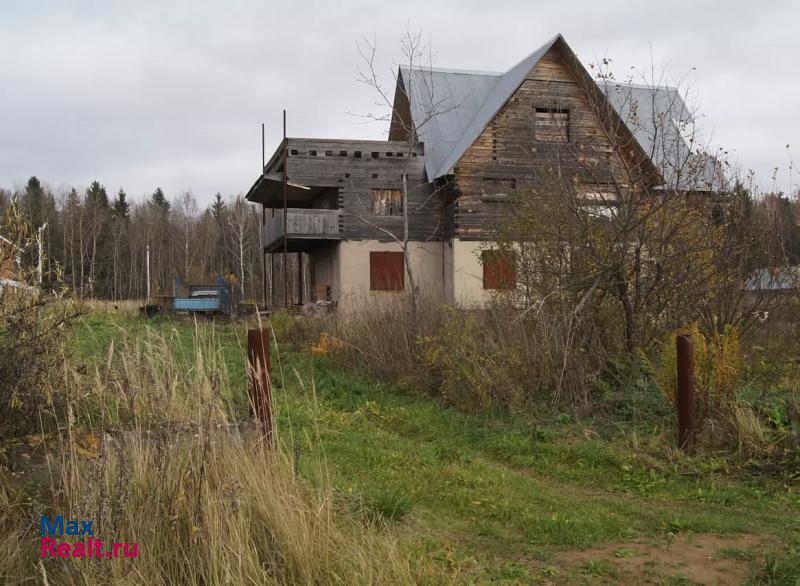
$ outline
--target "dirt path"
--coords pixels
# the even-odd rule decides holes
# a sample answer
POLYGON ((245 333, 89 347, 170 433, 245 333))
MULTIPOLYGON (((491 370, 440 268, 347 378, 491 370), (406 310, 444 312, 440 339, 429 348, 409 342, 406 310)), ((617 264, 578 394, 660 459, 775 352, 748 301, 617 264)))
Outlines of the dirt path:
POLYGON ((612 543, 598 547, 579 551, 568 551, 557 554, 554 560, 564 569, 563 573, 596 583, 636 585, 641 584, 662 584, 671 579, 694 584, 735 585, 744 584, 749 576, 753 561, 761 557, 764 547, 769 545, 770 538, 757 535, 743 535, 723 536, 712 534, 696 534, 669 537, 659 541, 649 540, 612 543))

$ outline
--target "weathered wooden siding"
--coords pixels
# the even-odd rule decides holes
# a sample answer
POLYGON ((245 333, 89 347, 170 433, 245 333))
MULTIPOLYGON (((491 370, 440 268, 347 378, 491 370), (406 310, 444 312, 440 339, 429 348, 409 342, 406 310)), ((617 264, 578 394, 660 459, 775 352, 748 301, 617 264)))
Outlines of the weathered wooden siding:
MULTIPOLYGON (((297 237, 309 239, 340 239, 340 211, 325 209, 301 209, 289 208, 286 220, 286 232, 290 238, 297 237)), ((270 248, 283 239, 284 231, 283 209, 278 209, 275 214, 268 216, 266 223, 262 228, 262 241, 265 248, 270 248)))
POLYGON ((364 239, 393 240, 382 229, 403 238, 403 217, 383 217, 373 215, 370 188, 402 189, 402 176, 406 173, 409 193, 409 232, 411 240, 425 240, 439 238, 440 199, 436 196, 432 197, 433 187, 426 183, 422 145, 418 144, 411 146, 405 141, 370 141, 303 139, 289 138, 288 175, 289 181, 309 186, 338 188, 338 207, 341 211, 341 238, 346 239, 364 239))
POLYGON ((453 233, 460 238, 480 238, 500 214, 507 213, 496 194, 524 188, 543 190, 577 176, 588 182, 613 182, 624 186, 627 177, 617 149, 613 148, 586 92, 554 48, 533 68, 517 91, 457 163, 451 194, 455 201, 453 233), (569 110, 569 140, 565 142, 551 142, 535 136, 536 107, 541 108, 564 108, 569 110))

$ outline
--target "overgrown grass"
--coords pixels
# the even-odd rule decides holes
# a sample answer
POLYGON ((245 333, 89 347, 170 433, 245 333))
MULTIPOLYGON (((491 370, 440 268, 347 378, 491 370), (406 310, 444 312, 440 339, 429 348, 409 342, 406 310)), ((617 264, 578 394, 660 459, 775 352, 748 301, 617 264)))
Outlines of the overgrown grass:
MULTIPOLYGON (((405 392, 403 388, 342 367, 330 358, 281 348, 273 348, 273 377, 278 427, 284 454, 269 473, 286 480, 286 498, 301 498, 300 509, 322 506, 327 520, 323 530, 344 540, 347 547, 328 549, 330 556, 354 556, 357 574, 345 574, 356 583, 388 581, 442 581, 526 583, 553 578, 553 555, 562 550, 646 539, 664 540, 677 533, 759 534, 779 542, 800 539, 794 521, 800 512, 798 486, 779 479, 748 477, 723 458, 689 457, 672 448, 672 432, 663 421, 636 417, 634 409, 623 425, 616 426, 566 414, 511 412, 465 413, 405 392), (358 561, 367 553, 389 568, 385 570, 358 561)), ((248 417, 242 324, 207 323, 159 318, 147 321, 113 312, 86 317, 76 329, 79 350, 92 365, 87 375, 102 386, 105 373, 125 377, 126 368, 142 373, 142 381, 157 380, 156 372, 182 375, 185 380, 155 387, 154 394, 167 401, 171 392, 188 393, 212 373, 226 373, 219 393, 199 390, 201 412, 189 402, 174 410, 183 420, 204 421, 218 411, 220 425, 248 417), (164 369, 130 354, 137 352, 173 353, 174 370, 164 369), (108 367, 111 343, 120 357, 108 367)), ((241 530, 242 544, 251 539, 246 559, 261 560, 265 506, 255 492, 256 482, 268 487, 272 477, 250 477, 246 466, 267 467, 262 454, 222 442, 204 455, 201 439, 187 442, 184 429, 177 458, 192 471, 204 465, 207 477, 198 493, 196 477, 189 492, 218 502, 195 500, 196 512, 216 505, 219 516, 202 516, 198 532, 184 525, 181 546, 187 548, 200 538, 202 554, 214 557, 217 543, 205 534, 212 529, 241 530), (259 524, 231 527, 222 522, 229 503, 246 501, 262 512, 251 515, 259 524), (226 478, 244 478, 237 501, 226 501, 226 478)), ((158 427, 175 418, 170 410, 146 401, 134 402, 134 410, 119 409, 99 406, 82 421, 114 423, 133 417, 158 427)), ((283 573, 279 580, 336 581, 310 559, 298 563, 304 573, 283 573)), ((231 558, 222 553, 216 562, 198 562, 195 575, 214 580, 231 558)), ((161 506, 152 513, 163 516, 165 503, 178 499, 180 482, 157 488, 161 506)), ((579 582, 614 571, 601 561, 568 577, 579 582)), ((148 578, 187 570, 162 560, 148 569, 148 578)), ((642 387, 638 400, 643 409, 651 409, 651 390, 642 387)), ((242 580, 261 575, 248 563, 242 580)), ((319 525, 303 525, 308 535, 319 535, 319 525)), ((762 569, 764 559, 741 561, 762 569)), ((276 549, 295 547, 281 537, 276 549)), ((327 557, 324 565, 344 571, 327 557)), ((102 576, 121 581, 123 574, 102 576)))
MULTIPOLYGON (((409 554, 402 550, 382 519, 365 516, 362 508, 344 505, 329 481, 323 458, 315 462, 314 482, 298 477, 291 449, 280 438, 275 449, 266 448, 258 426, 233 420, 247 417, 243 371, 229 377, 223 348, 241 364, 240 353, 233 345, 235 335, 222 345, 215 328, 206 325, 153 323, 142 326, 125 317, 94 314, 77 325, 78 344, 87 362, 63 364, 63 389, 69 411, 55 414, 61 421, 57 432, 36 438, 44 460, 26 453, 28 464, 15 463, 16 474, 0 473, 0 583, 20 583, 41 580, 49 584, 394 584, 418 582, 409 554), (139 555, 134 559, 119 558, 96 563, 82 559, 39 560, 37 522, 39 513, 94 520, 95 535, 105 541, 138 543, 139 555)), ((397 513, 389 500, 379 508, 386 519, 397 513)))

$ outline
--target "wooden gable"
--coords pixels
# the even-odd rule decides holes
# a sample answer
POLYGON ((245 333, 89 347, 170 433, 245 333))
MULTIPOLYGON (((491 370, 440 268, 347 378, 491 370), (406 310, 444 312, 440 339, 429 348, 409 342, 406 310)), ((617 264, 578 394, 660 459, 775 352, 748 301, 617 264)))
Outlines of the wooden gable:
POLYGON ((644 178, 654 176, 650 160, 643 161, 638 144, 623 122, 609 117, 610 106, 593 80, 583 78, 580 64, 570 63, 571 50, 557 44, 548 51, 525 77, 520 86, 510 97, 459 160, 454 169, 454 192, 458 199, 454 235, 464 237, 480 237, 498 213, 491 193, 487 193, 486 186, 492 184, 514 184, 518 189, 531 188, 545 191, 560 181, 586 181, 594 184, 605 183, 627 186, 638 172, 644 178))

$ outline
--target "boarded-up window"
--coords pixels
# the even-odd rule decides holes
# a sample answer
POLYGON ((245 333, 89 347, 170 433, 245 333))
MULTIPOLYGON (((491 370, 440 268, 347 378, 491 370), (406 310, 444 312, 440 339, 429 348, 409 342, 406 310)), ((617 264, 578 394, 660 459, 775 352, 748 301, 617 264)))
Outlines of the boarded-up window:
POLYGON ((481 257, 483 269, 483 285, 484 289, 513 289, 516 285, 516 260, 514 251, 488 250, 482 252, 481 257))
POLYGON ((537 107, 535 110, 535 140, 539 141, 554 142, 569 142, 569 128, 570 116, 569 109, 561 108, 555 108, 537 107))
POLYGON ((592 216, 609 218, 613 216, 619 204, 619 193, 616 185, 596 182, 598 183, 589 183, 578 186, 577 194, 579 202, 580 208, 592 216))
POLYGON ((404 256, 402 252, 370 252, 370 289, 374 291, 400 291, 404 289, 404 256))
POLYGON ((400 216, 403 212, 403 201, 401 189, 370 189, 374 216, 400 216))

